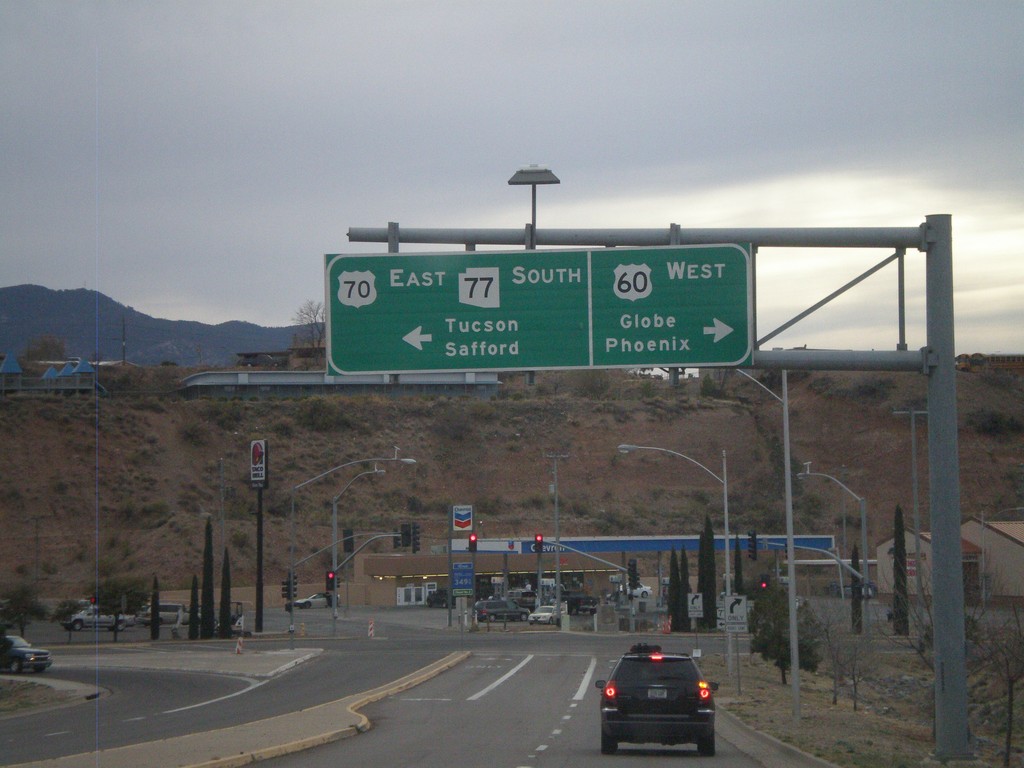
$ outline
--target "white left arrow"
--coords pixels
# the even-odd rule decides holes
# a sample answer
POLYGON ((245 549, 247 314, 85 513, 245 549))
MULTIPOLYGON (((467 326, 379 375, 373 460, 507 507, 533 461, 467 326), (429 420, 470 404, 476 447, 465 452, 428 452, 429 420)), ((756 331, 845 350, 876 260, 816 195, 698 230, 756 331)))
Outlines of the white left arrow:
POLYGON ((706 335, 714 335, 713 343, 716 343, 726 336, 733 332, 734 329, 718 319, 714 317, 712 326, 705 326, 702 332, 706 335))
POLYGON ((422 351, 423 347, 423 342, 432 342, 432 334, 426 334, 422 332, 422 326, 417 326, 417 327, 404 336, 403 340, 413 346, 418 350, 422 351))

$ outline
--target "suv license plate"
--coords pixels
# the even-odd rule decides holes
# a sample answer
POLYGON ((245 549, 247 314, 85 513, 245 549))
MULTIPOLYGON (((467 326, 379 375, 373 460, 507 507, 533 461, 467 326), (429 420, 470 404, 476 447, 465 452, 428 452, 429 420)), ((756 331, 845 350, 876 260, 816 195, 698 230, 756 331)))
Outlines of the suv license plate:
POLYGON ((648 699, 667 699, 667 690, 663 688, 648 688, 648 699))

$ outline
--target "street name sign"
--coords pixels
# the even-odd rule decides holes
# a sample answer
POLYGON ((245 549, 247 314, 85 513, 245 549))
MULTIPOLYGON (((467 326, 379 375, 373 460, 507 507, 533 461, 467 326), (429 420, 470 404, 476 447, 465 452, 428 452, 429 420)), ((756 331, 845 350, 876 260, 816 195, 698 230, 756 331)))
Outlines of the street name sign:
POLYGON ((750 364, 753 331, 750 245, 717 245, 560 251, 468 252, 451 254, 327 255, 325 259, 328 374, 658 367, 738 366, 750 364))

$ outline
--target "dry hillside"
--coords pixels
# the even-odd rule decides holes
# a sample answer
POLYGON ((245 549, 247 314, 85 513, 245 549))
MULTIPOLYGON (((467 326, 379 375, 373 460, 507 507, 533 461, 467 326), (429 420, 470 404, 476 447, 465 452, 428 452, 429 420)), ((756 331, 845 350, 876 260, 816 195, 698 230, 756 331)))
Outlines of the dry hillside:
MULTIPOLYGON (((271 485, 264 498, 267 526, 265 565, 269 584, 281 579, 288 556, 290 488, 348 460, 392 455, 396 445, 417 466, 386 465, 387 475, 357 479, 339 501, 340 525, 362 531, 391 529, 404 520, 421 521, 425 548, 444 539, 450 504, 474 504, 484 537, 553 534, 550 452, 570 454, 558 467, 562 532, 581 535, 697 533, 707 513, 717 527, 721 516, 721 485, 688 462, 658 453, 619 455, 615 446, 626 441, 684 452, 719 474, 722 449, 727 450, 731 529, 784 533, 781 407, 772 397, 741 376, 717 371, 673 389, 663 380, 602 371, 538 374, 536 386, 527 388, 521 376, 506 376, 501 397, 491 401, 424 397, 339 397, 268 401, 183 401, 174 391, 183 369, 159 368, 101 372, 110 398, 8 397, 0 401, 0 429, 3 435, 0 480, 0 589, 38 572, 40 593, 49 599, 84 595, 97 576, 159 576, 163 589, 186 588, 201 566, 204 514, 213 516, 217 548, 222 508, 235 585, 250 584, 255 576, 255 492, 248 489, 248 443, 255 438, 269 440, 271 485)), ((839 476, 868 500, 872 543, 890 536, 894 506, 911 509, 909 420, 892 410, 926 407, 926 378, 913 374, 847 373, 791 374, 789 378, 793 464, 839 476)), ((1011 377, 961 373, 958 380, 963 514, 969 516, 1024 505, 1024 383, 1011 377)), ((311 484, 296 494, 299 548, 305 554, 329 543, 330 501, 359 470, 350 469, 311 484)), ((838 533, 842 490, 824 479, 794 483, 797 532, 838 533)), ((918 426, 922 518, 927 521, 927 430, 923 419, 918 426)), ((859 537, 855 506, 851 499, 849 533, 859 537)), ((778 376, 763 379, 778 393, 778 376)))

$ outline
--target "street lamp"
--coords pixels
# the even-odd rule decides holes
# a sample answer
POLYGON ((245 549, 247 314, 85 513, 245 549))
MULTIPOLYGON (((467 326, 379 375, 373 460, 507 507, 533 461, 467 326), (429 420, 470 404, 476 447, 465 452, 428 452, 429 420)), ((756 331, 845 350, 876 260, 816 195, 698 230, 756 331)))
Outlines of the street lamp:
POLYGON ((527 245, 528 249, 532 250, 536 249, 536 185, 559 184, 560 180, 550 169, 535 164, 531 164, 518 170, 508 181, 508 185, 529 185, 531 189, 531 227, 527 245))
MULTIPOLYGON (((730 543, 727 466, 726 450, 722 449, 722 473, 721 478, 707 467, 689 456, 672 450, 658 447, 627 444, 622 444, 617 447, 620 453, 627 454, 639 450, 646 450, 666 453, 686 460, 705 471, 723 485, 725 568, 725 590, 726 602, 732 594, 732 588, 730 568, 730 543)), ((727 662, 728 672, 732 674, 732 633, 727 632, 727 662)))
POLYGON ((338 533, 338 525, 337 504, 339 499, 348 489, 356 479, 368 475, 380 475, 385 474, 385 470, 375 465, 373 469, 364 471, 353 476, 339 493, 332 498, 332 571, 335 575, 332 596, 332 637, 336 636, 337 632, 338 608, 338 594, 337 583, 338 561, 337 553, 338 533))
MULTIPOLYGON (((834 482, 858 501, 860 509, 862 546, 864 561, 862 569, 865 586, 868 587, 869 577, 869 559, 867 535, 866 502, 865 498, 856 494, 842 482, 833 476, 823 473, 810 471, 811 462, 804 462, 805 471, 797 474, 798 480, 816 476, 826 478, 834 482)), ((870 595, 870 586, 866 590, 870 595)))
MULTIPOLYGON (((296 562, 295 554, 296 546, 295 513, 295 497, 296 491, 341 469, 360 464, 383 462, 399 462, 405 464, 417 464, 414 459, 398 457, 399 448, 395 447, 393 457, 374 457, 349 461, 329 469, 315 476, 292 487, 290 491, 290 533, 289 572, 288 577, 290 582, 294 577, 296 562)), ((289 605, 289 647, 294 650, 294 602, 297 595, 293 595, 289 605)))

